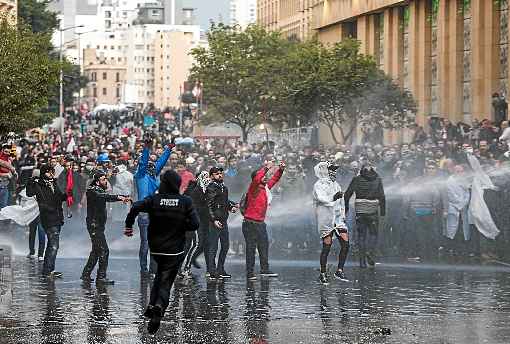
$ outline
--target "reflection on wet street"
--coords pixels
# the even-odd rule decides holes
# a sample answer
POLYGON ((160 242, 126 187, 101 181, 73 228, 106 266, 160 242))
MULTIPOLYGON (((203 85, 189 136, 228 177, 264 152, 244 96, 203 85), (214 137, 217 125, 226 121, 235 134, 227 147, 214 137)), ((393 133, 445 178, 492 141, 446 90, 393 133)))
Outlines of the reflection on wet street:
POLYGON ((0 307, 0 344, 31 343, 325 343, 508 343, 510 336, 510 270, 488 266, 473 267, 398 265, 381 265, 374 271, 362 271, 350 265, 347 269, 351 283, 332 281, 329 286, 323 287, 318 284, 315 262, 277 262, 272 266, 281 276, 277 279, 263 279, 247 284, 241 262, 230 265, 229 270, 233 275, 232 280, 222 283, 206 283, 202 275, 187 282, 178 282, 158 336, 148 336, 142 313, 148 298, 150 283, 139 278, 137 259, 112 259, 110 263, 110 277, 116 280, 115 286, 99 287, 95 285, 83 285, 78 278, 84 261, 79 259, 58 259, 57 266, 64 274, 64 279, 52 283, 39 277, 39 264, 17 256, 12 262, 14 277, 12 284, 13 298, 0 307))

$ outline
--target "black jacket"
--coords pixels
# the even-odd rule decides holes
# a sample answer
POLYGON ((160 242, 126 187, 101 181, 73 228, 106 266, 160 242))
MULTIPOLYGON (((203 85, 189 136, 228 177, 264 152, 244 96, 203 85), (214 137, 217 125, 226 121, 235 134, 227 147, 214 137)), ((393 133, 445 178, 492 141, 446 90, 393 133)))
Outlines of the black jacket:
POLYGON ((345 193, 344 197, 346 212, 348 211, 349 203, 351 197, 355 193, 357 199, 379 200, 380 214, 381 216, 385 216, 385 195, 381 179, 375 171, 363 169, 358 176, 354 177, 345 193))
POLYGON ((43 228, 48 228, 57 226, 61 226, 64 224, 64 220, 62 203, 66 200, 66 196, 58 187, 55 181, 49 182, 52 187, 51 187, 41 178, 36 177, 29 179, 26 189, 27 196, 31 197, 35 196, 37 201, 40 213, 40 218, 43 228))
POLYGON ((96 185, 92 184, 87 188, 86 194, 87 200, 87 216, 86 221, 88 225, 93 223, 99 226, 104 226, 106 222, 107 218, 107 214, 106 205, 107 202, 115 202, 120 200, 118 195, 109 194, 102 188, 96 185))
POLYGON ((200 210, 205 209, 207 210, 207 204, 206 195, 196 181, 191 181, 193 182, 190 182, 187 189, 184 194, 192 198, 194 208, 198 211, 202 211, 200 210))
POLYGON ((141 212, 145 212, 149 215, 148 238, 149 247, 152 254, 178 254, 184 252, 185 242, 185 231, 196 231, 199 226, 199 220, 197 215, 193 208, 191 199, 187 196, 179 194, 178 187, 171 192, 159 193, 148 197, 141 201, 134 203, 126 219, 126 228, 132 228, 136 217, 141 212))
POLYGON ((206 192, 206 199, 210 217, 212 221, 219 221, 225 225, 228 219, 230 210, 235 206, 234 202, 229 200, 228 195, 228 188, 222 183, 212 181, 208 186, 206 192))

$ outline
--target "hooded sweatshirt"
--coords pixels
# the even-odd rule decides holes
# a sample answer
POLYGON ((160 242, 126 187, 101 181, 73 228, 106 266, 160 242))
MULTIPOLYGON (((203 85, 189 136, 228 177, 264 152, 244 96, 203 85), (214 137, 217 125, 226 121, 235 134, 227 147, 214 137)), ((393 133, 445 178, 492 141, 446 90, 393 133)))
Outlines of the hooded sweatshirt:
POLYGON ((314 185, 313 192, 314 203, 316 211, 318 230, 322 239, 338 229, 347 229, 345 222, 345 212, 343 199, 334 200, 334 195, 342 190, 338 182, 332 180, 329 174, 327 162, 321 162, 314 167, 315 175, 318 180, 314 185))
POLYGON ((270 199, 269 192, 279 181, 283 173, 283 169, 279 168, 268 182, 265 185, 262 181, 265 175, 268 171, 267 167, 262 167, 256 174, 251 183, 247 193, 247 198, 246 209, 244 215, 244 219, 259 222, 264 222, 265 220, 270 199))
POLYGON ((185 238, 186 231, 196 231, 199 226, 199 219, 193 207, 191 198, 180 194, 181 178, 175 171, 169 170, 162 175, 159 189, 159 193, 146 197, 144 200, 134 203, 125 221, 126 228, 132 228, 136 217, 141 212, 148 213, 149 217, 148 236, 148 241, 150 249, 152 255, 167 255, 172 256, 184 254, 185 238))
MULTIPOLYGON (((385 197, 383 185, 381 179, 373 169, 369 168, 363 168, 360 173, 360 175, 353 178, 344 196, 344 200, 346 205, 346 213, 348 210, 349 202, 354 193, 356 196, 356 214, 365 213, 365 208, 372 208, 372 205, 378 206, 380 211, 380 216, 385 216, 385 197)), ((378 211, 375 208, 375 213, 378 211)))

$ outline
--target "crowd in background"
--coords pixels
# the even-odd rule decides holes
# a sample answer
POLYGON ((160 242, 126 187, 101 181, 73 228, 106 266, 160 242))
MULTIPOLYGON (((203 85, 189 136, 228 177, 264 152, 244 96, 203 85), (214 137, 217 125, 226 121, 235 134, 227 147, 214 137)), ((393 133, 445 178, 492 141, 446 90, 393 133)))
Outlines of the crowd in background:
MULTIPOLYGON (((151 160, 157 160, 173 137, 180 136, 165 169, 175 169, 183 179, 182 192, 201 171, 208 171, 213 167, 222 167, 225 171, 225 183, 229 188, 232 199, 238 201, 249 185, 252 173, 266 161, 286 161, 287 169, 278 186, 273 191, 270 214, 267 221, 271 239, 271 256, 276 257, 317 256, 320 241, 317 237, 311 193, 316 179, 314 168, 320 161, 329 161, 339 165, 337 179, 344 191, 363 165, 373 165, 383 181, 387 197, 386 215, 379 225, 378 254, 384 257, 401 257, 414 260, 448 257, 495 259, 510 259, 507 248, 510 238, 510 162, 509 155, 510 129, 505 118, 495 124, 486 119, 471 126, 462 123, 454 124, 446 119, 435 118, 430 121, 427 131, 417 125, 412 143, 384 145, 366 138, 360 145, 344 145, 308 147, 294 147, 289 145, 247 144, 235 139, 212 138, 188 139, 189 123, 183 125, 184 133, 179 132, 181 118, 166 114, 117 112, 83 116, 69 116, 63 137, 58 128, 34 129, 24 137, 12 136, 5 138, 0 157, 0 208, 18 202, 28 180, 43 163, 49 163, 55 168, 58 185, 67 194, 66 208, 69 226, 84 228, 85 190, 96 170, 105 170, 113 193, 135 196, 137 191, 133 179, 146 138, 150 137, 154 143, 151 160), (473 168, 467 156, 476 157, 484 172, 488 174, 495 187, 484 189, 483 198, 499 231, 494 241, 486 237, 461 217, 458 227, 463 230, 448 231, 447 219, 453 200, 448 198, 449 183, 462 184, 469 193, 472 188, 473 168), (420 215, 415 209, 432 208, 430 213, 420 215)), ((241 220, 234 219, 230 228, 231 254, 244 254, 241 220)), ((115 204, 111 206, 110 226, 122 228, 129 205, 115 204)), ((351 244, 356 255, 356 236, 354 214, 347 214, 347 223, 352 236, 351 244)), ((36 229, 29 229, 32 247, 36 229)), ((1 227, 15 226, 10 222, 1 227)))

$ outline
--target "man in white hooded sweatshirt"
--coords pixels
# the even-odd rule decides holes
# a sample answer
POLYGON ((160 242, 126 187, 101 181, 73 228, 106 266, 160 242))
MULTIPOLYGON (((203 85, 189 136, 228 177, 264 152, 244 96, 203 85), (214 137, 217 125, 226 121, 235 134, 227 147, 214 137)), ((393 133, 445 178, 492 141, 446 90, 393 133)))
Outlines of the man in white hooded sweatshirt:
POLYGON ((317 219, 318 229, 322 242, 322 249, 320 257, 320 282, 326 286, 329 282, 327 272, 327 260, 333 241, 333 237, 337 237, 339 241, 341 248, 338 259, 338 266, 334 276, 337 280, 348 281, 343 270, 349 249, 349 240, 347 228, 345 221, 345 209, 341 187, 336 180, 336 174, 338 167, 328 162, 321 162, 313 168, 318 179, 314 186, 313 193, 317 219))

